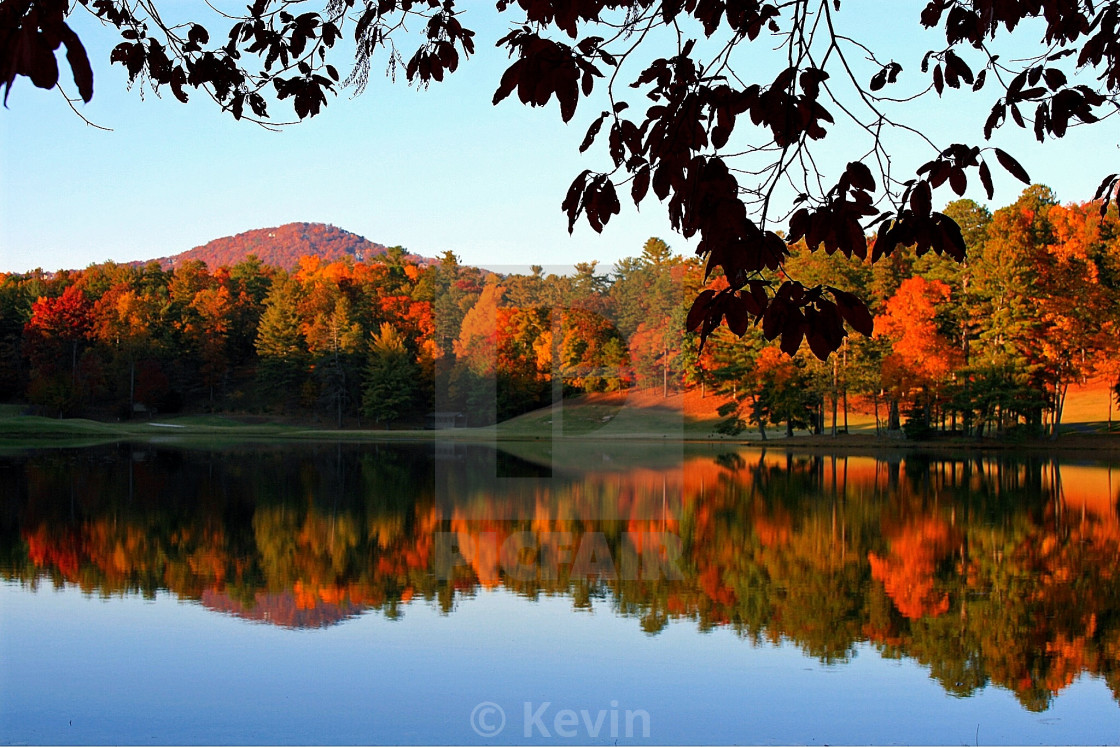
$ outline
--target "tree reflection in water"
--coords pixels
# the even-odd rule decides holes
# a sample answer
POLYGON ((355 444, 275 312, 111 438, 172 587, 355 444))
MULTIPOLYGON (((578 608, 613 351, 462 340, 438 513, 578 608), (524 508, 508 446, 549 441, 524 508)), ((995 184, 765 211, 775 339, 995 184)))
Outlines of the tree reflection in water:
POLYGON ((1048 457, 1005 459, 911 453, 874 456, 799 455, 751 450, 676 454, 678 458, 572 460, 603 468, 578 469, 478 447, 396 445, 278 446, 206 451, 124 445, 80 450, 41 451, 0 458, 0 574, 31 586, 71 584, 100 595, 172 593, 220 612, 287 627, 322 627, 373 609, 393 618, 421 599, 453 614, 458 599, 483 587, 503 586, 530 600, 542 594, 567 596, 578 609, 601 597, 651 635, 675 620, 690 620, 701 629, 726 626, 748 641, 790 641, 823 663, 844 662, 861 642, 871 642, 884 656, 916 659, 949 693, 965 696, 991 683, 1010 689, 1029 710, 1041 710, 1082 672, 1102 677, 1120 699, 1120 525, 1110 467, 1063 464, 1048 457))

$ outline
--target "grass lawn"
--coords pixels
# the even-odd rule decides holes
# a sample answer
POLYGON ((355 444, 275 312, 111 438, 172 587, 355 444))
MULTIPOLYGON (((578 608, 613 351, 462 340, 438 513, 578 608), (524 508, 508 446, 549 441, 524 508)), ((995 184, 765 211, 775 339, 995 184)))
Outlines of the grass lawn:
MULTIPOLYGON (((259 416, 211 414, 161 416, 151 421, 102 422, 82 419, 57 419, 23 415, 21 405, 0 405, 0 448, 11 450, 41 445, 74 446, 128 440, 171 442, 199 446, 259 440, 326 441, 431 440, 541 442, 539 447, 526 446, 531 452, 546 449, 545 443, 591 441, 655 441, 760 442, 758 429, 750 429, 733 438, 713 432, 720 418, 716 410, 726 399, 693 391, 665 396, 658 389, 628 392, 584 395, 484 428, 464 428, 438 431, 420 430, 343 429, 273 422, 259 416)), ((1102 383, 1073 388, 1067 397, 1062 440, 1105 434, 1109 428, 1109 389, 1102 383)), ((835 439, 828 435, 812 437, 800 431, 792 441, 785 439, 783 426, 768 426, 768 444, 779 445, 871 444, 876 442, 874 414, 855 410, 855 402, 848 416, 849 436, 835 439)), ((831 431, 831 410, 826 412, 826 435, 831 431)), ((890 445, 904 445, 892 439, 890 445)))

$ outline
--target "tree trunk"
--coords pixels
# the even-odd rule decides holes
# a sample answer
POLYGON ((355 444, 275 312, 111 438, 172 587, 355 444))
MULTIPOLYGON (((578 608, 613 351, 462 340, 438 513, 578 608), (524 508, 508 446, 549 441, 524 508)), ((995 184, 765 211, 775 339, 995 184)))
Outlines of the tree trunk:
POLYGON ((832 410, 832 418, 831 435, 836 438, 837 435, 838 403, 839 396, 838 389, 837 362, 834 357, 833 365, 832 410))
POLYGON ((1108 405, 1108 431, 1106 432, 1112 433, 1112 391, 1107 391, 1108 405))
POLYGON ((1061 382, 1056 388, 1055 395, 1055 403, 1051 440, 1055 440, 1059 437, 1059 432, 1065 399, 1068 392, 1069 382, 1061 382))
POLYGON ((881 435, 879 411, 879 394, 875 393, 873 396, 874 408, 874 413, 876 429, 876 437, 881 435))
POLYGON ((668 354, 667 347, 663 347, 663 398, 668 398, 668 354))
POLYGON ((342 368, 337 351, 335 353, 335 361, 336 371, 338 378, 336 398, 337 428, 341 430, 343 426, 343 401, 346 389, 346 383, 345 372, 342 368))

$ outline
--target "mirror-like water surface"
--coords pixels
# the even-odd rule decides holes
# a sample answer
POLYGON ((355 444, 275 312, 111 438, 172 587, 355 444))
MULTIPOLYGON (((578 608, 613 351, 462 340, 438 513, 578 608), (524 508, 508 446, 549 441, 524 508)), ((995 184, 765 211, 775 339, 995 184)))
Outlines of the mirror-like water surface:
POLYGON ((932 454, 835 457, 748 450, 573 446, 539 443, 494 450, 479 446, 355 445, 188 450, 168 445, 127 445, 0 456, 0 742, 67 743, 553 743, 1115 743, 1120 741, 1120 520, 1111 466, 1035 457, 994 459, 932 454))

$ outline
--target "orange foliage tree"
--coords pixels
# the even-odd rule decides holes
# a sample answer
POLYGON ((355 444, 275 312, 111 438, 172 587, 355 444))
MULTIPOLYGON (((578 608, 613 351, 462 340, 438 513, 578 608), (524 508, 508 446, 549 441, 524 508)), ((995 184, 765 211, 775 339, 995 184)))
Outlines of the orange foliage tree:
MULTIPOLYGON (((943 332, 938 314, 950 301, 950 287, 943 282, 917 276, 905 280, 894 295, 887 302, 884 312, 876 318, 876 334, 892 340, 892 351, 882 362, 883 383, 891 393, 892 421, 896 420, 898 404, 908 399, 917 410, 916 414, 925 428, 929 427, 935 406, 939 403, 941 391, 952 372, 960 363, 960 353, 943 332)), ((892 427, 897 428, 897 422, 892 422, 892 427)))

